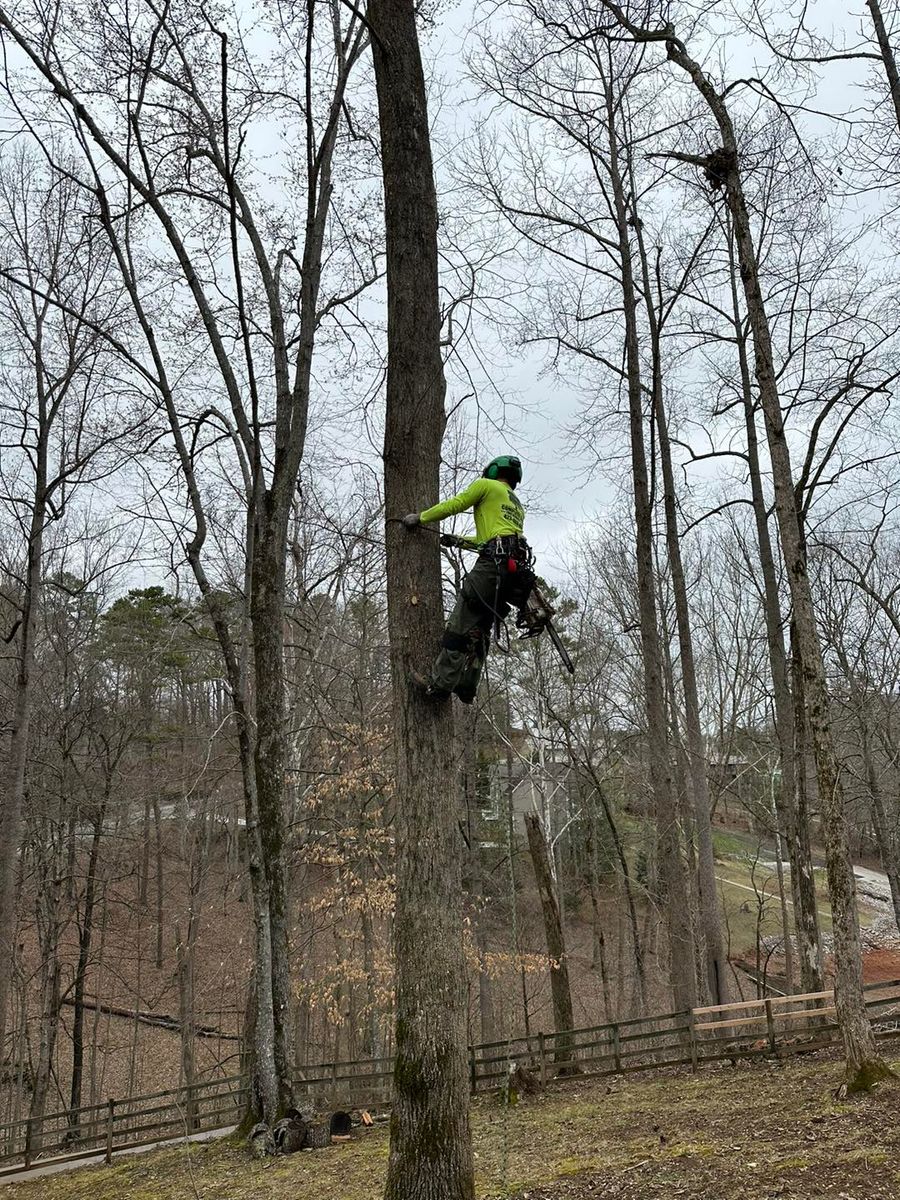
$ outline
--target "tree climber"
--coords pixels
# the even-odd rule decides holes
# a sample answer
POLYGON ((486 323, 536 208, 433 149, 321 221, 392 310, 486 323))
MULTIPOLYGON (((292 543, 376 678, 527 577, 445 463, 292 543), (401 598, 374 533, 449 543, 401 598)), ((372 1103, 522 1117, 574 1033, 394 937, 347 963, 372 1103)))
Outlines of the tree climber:
POLYGON ((523 475, 519 458, 506 455, 492 459, 479 478, 461 493, 418 514, 411 513, 401 519, 408 532, 473 508, 477 537, 461 539, 441 536, 444 545, 466 545, 478 551, 477 561, 464 580, 443 636, 442 645, 428 679, 413 671, 412 678, 430 700, 447 700, 453 692, 467 705, 473 702, 490 644, 491 628, 502 623, 512 607, 524 608, 534 584, 531 551, 523 535, 525 509, 514 492, 523 475))

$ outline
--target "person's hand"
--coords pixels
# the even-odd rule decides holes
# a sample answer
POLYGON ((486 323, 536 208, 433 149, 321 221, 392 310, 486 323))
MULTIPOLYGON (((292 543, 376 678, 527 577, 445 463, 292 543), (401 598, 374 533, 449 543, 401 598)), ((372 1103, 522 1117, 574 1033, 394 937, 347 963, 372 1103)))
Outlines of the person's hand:
POLYGON ((420 517, 418 513, 411 513, 401 518, 401 522, 407 531, 412 531, 420 525, 420 517))
POLYGON ((452 534, 441 534, 439 540, 441 546, 459 548, 462 544, 459 538, 452 534))

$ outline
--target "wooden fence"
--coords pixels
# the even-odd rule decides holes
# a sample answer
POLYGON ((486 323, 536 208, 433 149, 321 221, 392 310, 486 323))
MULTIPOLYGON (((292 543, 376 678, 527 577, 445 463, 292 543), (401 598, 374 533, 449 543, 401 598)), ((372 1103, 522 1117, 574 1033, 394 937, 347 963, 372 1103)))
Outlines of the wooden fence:
MULTIPOLYGON (((591 1076, 686 1065, 696 1070, 702 1063, 808 1052, 840 1043, 832 991, 764 999, 628 1020, 559 1033, 541 1033, 471 1047, 468 1054, 471 1092, 501 1088, 513 1063, 529 1069, 545 1084, 572 1075, 591 1076)), ((151 1094, 30 1118, 0 1126, 0 1176, 17 1173, 36 1163, 73 1161, 102 1154, 108 1162, 116 1151, 226 1128, 240 1122, 248 1103, 248 1080, 237 1076, 151 1094)), ((393 1062, 385 1058, 320 1064, 304 1068, 294 1083, 298 1105, 320 1110, 340 1106, 371 1105, 389 1099, 393 1062)), ((866 1005, 877 1038, 900 1037, 900 980, 868 985, 866 1005)))

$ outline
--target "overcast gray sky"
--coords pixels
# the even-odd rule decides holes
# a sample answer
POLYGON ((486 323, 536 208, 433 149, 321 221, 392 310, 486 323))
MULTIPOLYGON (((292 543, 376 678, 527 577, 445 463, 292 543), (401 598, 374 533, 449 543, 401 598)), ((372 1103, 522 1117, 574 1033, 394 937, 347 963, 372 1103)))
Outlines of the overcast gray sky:
MULTIPOLYGON (((520 454, 525 463, 526 476, 521 495, 529 507, 528 532, 549 573, 554 574, 572 536, 608 511, 617 489, 609 479, 629 466, 614 459, 612 444, 597 440, 596 451, 610 463, 606 474, 601 474, 584 458, 573 457, 567 432, 581 405, 577 389, 552 377, 538 378, 541 354, 503 345, 483 327, 477 332, 491 351, 496 377, 509 398, 522 400, 522 409, 512 411, 509 438, 483 436, 481 443, 487 455, 509 449, 520 454)), ((478 41, 472 27, 486 10, 474 0, 446 6, 425 43, 434 75, 446 83, 441 104, 433 114, 440 187, 445 166, 441 160, 465 139, 484 109, 466 75, 465 58, 478 41)), ((844 114, 867 99, 862 83, 866 65, 858 63, 840 63, 822 68, 822 85, 813 103, 823 111, 844 114)), ((836 0, 813 0, 805 5, 808 25, 837 43, 856 44, 864 27, 865 6, 854 6, 850 11, 836 0)), ((716 45, 708 64, 720 63, 722 74, 731 79, 765 72, 770 60, 764 46, 734 27, 726 43, 716 45)), ((822 139, 838 135, 834 122, 803 115, 806 128, 822 139)), ((494 402, 487 388, 482 401, 488 408, 494 402)), ((714 5, 718 13, 728 14, 725 5, 714 5)))

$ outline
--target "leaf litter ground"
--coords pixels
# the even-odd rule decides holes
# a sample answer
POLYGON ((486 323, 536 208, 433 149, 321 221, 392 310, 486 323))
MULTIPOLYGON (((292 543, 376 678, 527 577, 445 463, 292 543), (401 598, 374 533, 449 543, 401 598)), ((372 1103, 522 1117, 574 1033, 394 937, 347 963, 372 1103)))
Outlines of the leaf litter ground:
MULTIPOLYGON (((480 1099, 472 1109, 479 1200, 655 1200, 877 1200, 900 1197, 900 1087, 885 1087, 866 1097, 842 1102, 833 1097, 842 1072, 833 1054, 784 1064, 761 1064, 641 1075, 612 1080, 572 1080, 506 1110, 493 1096, 480 1099)), ((260 1162, 250 1161, 241 1146, 227 1139, 120 1158, 110 1167, 94 1167, 6 1186, 11 1200, 381 1200, 388 1148, 387 1131, 382 1127, 331 1149, 260 1162)))

